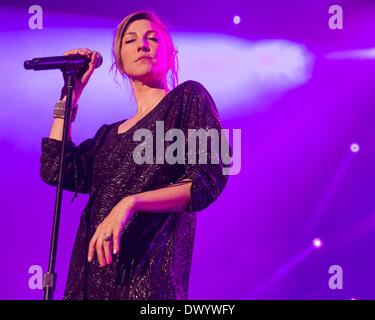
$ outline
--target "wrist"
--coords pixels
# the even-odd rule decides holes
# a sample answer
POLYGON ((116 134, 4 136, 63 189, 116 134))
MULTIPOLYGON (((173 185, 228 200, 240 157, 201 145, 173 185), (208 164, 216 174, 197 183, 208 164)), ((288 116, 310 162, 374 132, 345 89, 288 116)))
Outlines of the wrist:
MULTIPOLYGON (((78 101, 78 98, 80 97, 75 97, 75 95, 73 95, 72 100, 72 105, 77 105, 78 101)), ((68 96, 65 96, 60 100, 66 102, 66 97, 68 96)))
MULTIPOLYGON (((55 118, 59 118, 63 119, 65 118, 66 102, 67 101, 62 100, 58 100, 55 106, 54 112, 53 113, 53 117, 55 118)), ((70 118, 71 122, 74 122, 77 114, 78 105, 73 103, 70 115, 70 118)))
POLYGON ((127 196, 121 200, 121 204, 125 210, 129 211, 132 213, 134 213, 138 211, 138 206, 139 200, 137 196, 135 195, 129 195, 131 196, 127 196))

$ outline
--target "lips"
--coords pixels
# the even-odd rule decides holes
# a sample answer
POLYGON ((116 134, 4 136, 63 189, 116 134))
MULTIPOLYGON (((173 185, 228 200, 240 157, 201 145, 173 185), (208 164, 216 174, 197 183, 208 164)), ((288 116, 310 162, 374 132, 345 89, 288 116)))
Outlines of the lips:
POLYGON ((144 59, 150 59, 152 58, 148 56, 144 56, 139 58, 135 61, 138 61, 144 59))

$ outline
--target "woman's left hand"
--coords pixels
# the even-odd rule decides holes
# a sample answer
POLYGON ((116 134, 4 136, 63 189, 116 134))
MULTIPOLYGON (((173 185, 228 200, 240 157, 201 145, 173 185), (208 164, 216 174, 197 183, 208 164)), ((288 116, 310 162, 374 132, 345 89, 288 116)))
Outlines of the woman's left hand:
POLYGON ((120 235, 123 228, 131 218, 135 212, 135 197, 125 197, 113 208, 109 214, 97 228, 89 244, 88 257, 88 261, 91 262, 93 258, 96 249, 98 260, 101 267, 112 262, 112 246, 113 248, 113 254, 117 254, 119 251, 120 235), (104 240, 107 236, 108 240, 104 240))

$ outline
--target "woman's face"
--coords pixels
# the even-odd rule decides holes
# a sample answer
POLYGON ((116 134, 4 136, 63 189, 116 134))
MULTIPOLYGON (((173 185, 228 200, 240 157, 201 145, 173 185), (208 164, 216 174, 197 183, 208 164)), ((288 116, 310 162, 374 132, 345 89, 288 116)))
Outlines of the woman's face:
POLYGON ((124 68, 124 72, 131 78, 143 81, 147 81, 165 78, 168 70, 168 53, 166 43, 162 31, 156 23, 145 19, 133 21, 127 28, 123 37, 121 49, 121 60, 124 68), (147 57, 145 58, 139 59, 142 57, 147 57))

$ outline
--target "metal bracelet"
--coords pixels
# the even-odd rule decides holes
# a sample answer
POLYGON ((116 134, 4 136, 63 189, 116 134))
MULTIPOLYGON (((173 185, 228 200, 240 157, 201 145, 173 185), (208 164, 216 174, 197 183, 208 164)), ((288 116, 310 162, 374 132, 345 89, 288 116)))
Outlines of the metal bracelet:
MULTIPOLYGON (((54 112, 53 113, 53 117, 56 118, 60 118, 64 119, 65 117, 65 110, 66 102, 62 100, 58 100, 55 106, 54 112)), ((78 104, 74 104, 76 105, 72 105, 71 114, 71 120, 69 121, 73 122, 76 118, 78 108, 78 104)))

